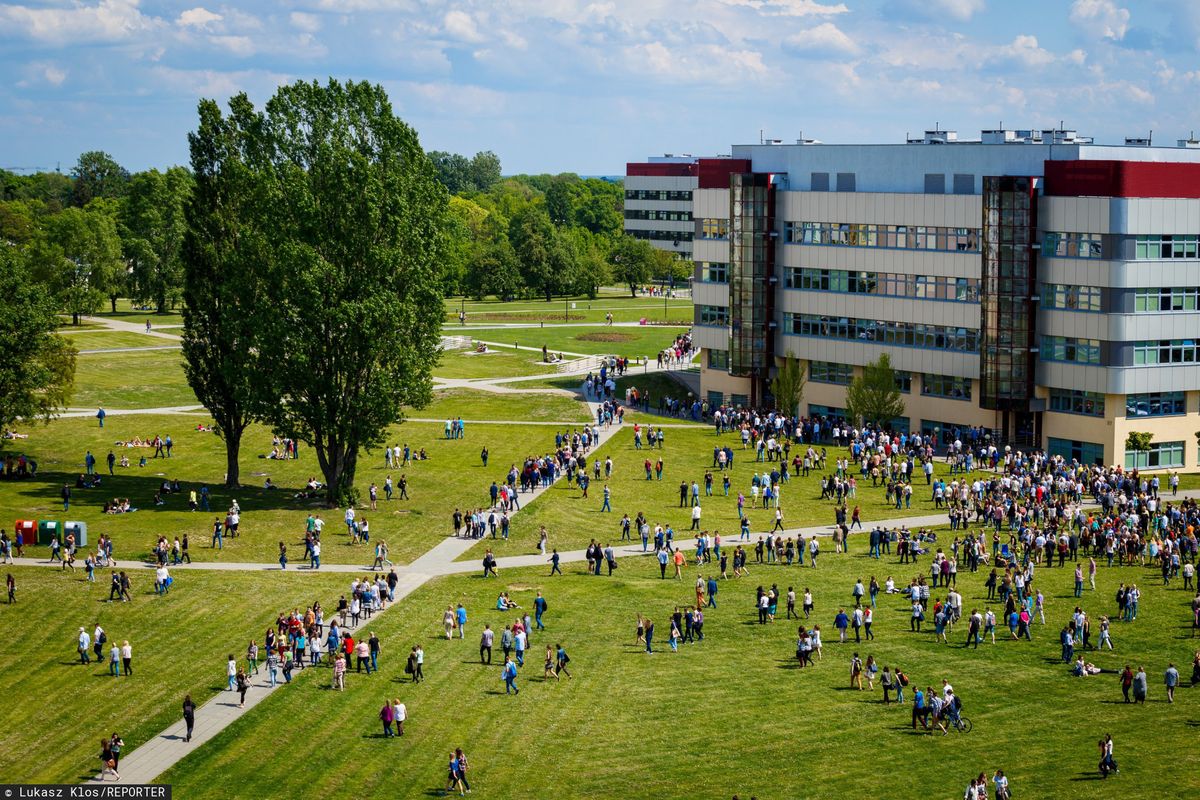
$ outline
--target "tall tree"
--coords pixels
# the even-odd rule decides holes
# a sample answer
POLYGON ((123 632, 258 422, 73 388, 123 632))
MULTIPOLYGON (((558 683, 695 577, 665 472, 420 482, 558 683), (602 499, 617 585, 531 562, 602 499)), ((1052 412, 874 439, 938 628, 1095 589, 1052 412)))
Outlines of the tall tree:
POLYGON ((81 315, 94 313, 103 301, 110 285, 120 280, 124 269, 114 207, 104 201, 94 201, 86 209, 70 208, 45 218, 41 232, 29 248, 35 275, 47 285, 55 295, 63 311, 72 315, 73 324, 79 325, 81 315))
POLYGON ((775 400, 776 408, 787 415, 793 415, 798 413, 799 407, 807 381, 806 371, 801 367, 798 359, 789 352, 777 369, 777 373, 771 382, 771 392, 775 400))
POLYGON ((653 267, 656 261, 655 250, 648 242, 625 234, 616 240, 611 250, 610 259, 612 266, 612 277, 628 287, 632 296, 636 296, 637 288, 645 284, 650 280, 653 267))
POLYGON ((71 175, 74 180, 72 199, 74 205, 81 207, 98 198, 118 198, 123 195, 129 180, 129 172, 104 151, 89 151, 80 155, 71 175))
POLYGON ((879 427, 885 427, 891 424, 892 420, 903 415, 905 408, 901 393, 896 384, 896 377, 888 353, 882 353, 876 361, 866 365, 862 373, 853 379, 847 389, 846 410, 848 418, 856 425, 869 423, 879 427))
POLYGON ((523 208, 510 220, 509 239, 520 264, 526 288, 543 296, 549 302, 553 295, 561 293, 564 276, 560 268, 560 246, 553 226, 544 206, 540 204, 530 204, 523 208))
MULTIPOLYGON (((75 351, 65 338, 56 333, 58 323, 56 302, 45 287, 33 281, 26 266, 20 262, 21 255, 15 248, 0 246, 0 431, 7 430, 17 421, 48 421, 59 410, 66 407, 73 387, 75 351)), ((6 440, 0 438, 0 448, 6 440)))
POLYGON ((473 190, 485 193, 501 180, 501 162, 498 156, 492 151, 482 151, 476 153, 471 160, 469 173, 473 190))
POLYGON ((388 426, 403 419, 404 406, 423 406, 432 395, 431 373, 439 357, 443 315, 440 268, 446 248, 447 193, 412 129, 395 116, 384 89, 364 83, 330 81, 325 85, 302 82, 280 88, 259 116, 252 138, 262 151, 256 177, 267 201, 263 220, 273 256, 267 261, 271 326, 263 326, 262 352, 271 365, 266 381, 280 401, 267 408, 267 417, 277 430, 311 444, 327 484, 327 500, 337 504, 353 502, 358 452, 382 444, 388 426))
POLYGON ((253 108, 244 94, 230 100, 230 115, 225 117, 215 102, 203 99, 199 105, 199 126, 188 138, 195 185, 184 210, 186 225, 180 256, 183 272, 183 352, 188 383, 214 420, 216 431, 226 444, 226 487, 238 487, 240 479, 240 446, 245 429, 260 415, 261 406, 268 394, 263 382, 260 339, 263 327, 259 320, 265 309, 264 262, 270 255, 263 227, 263 193, 256 181, 251 160, 257 156, 258 143, 252 138, 258 128, 253 108))
POLYGON ((187 229, 185 210, 193 185, 191 173, 180 167, 172 167, 164 173, 154 170, 135 174, 130 180, 127 192, 122 201, 121 230, 125 256, 130 266, 129 294, 136 302, 153 304, 159 314, 178 301, 182 287, 183 268, 180 256, 184 235, 187 229))
POLYGON ((445 187, 450 194, 455 194, 475 188, 473 180, 471 160, 460 154, 438 151, 431 151, 428 155, 436 170, 437 178, 445 187))

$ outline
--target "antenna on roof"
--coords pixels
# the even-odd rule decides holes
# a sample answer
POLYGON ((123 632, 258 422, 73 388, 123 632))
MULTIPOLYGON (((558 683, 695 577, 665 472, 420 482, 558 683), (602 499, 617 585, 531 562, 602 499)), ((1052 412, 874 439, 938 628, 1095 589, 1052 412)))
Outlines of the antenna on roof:
POLYGON ((1149 130, 1148 144, 1152 146, 1152 142, 1153 132, 1152 130, 1149 130))

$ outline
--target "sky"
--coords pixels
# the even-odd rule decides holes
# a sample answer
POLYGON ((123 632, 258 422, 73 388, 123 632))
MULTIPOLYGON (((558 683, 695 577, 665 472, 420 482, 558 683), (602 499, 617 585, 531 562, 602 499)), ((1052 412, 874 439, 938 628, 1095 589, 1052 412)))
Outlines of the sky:
POLYGON ((242 90, 259 105, 281 84, 298 80, 363 79, 385 86, 397 114, 416 129, 426 149, 466 153, 492 149, 501 157, 504 173, 569 171, 593 175, 622 175, 625 162, 665 153, 726 154, 733 143, 814 138, 827 142, 897 142, 936 125, 975 137, 982 128, 1046 128, 1064 124, 1103 143, 1149 134, 1170 145, 1200 127, 1200 0, 578 0, 264 0, 257 2, 122 0, 0 0, 0 167, 69 170, 83 150, 104 149, 132 171, 187 162, 187 133, 195 128, 197 99, 225 100, 242 90))

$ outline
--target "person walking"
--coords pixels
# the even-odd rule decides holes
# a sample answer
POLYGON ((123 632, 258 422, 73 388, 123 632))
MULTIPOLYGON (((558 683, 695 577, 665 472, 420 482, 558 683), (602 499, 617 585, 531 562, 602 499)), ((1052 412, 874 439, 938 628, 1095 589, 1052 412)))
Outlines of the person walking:
POLYGON ((1168 667, 1164 674, 1164 681, 1169 704, 1174 702, 1174 698, 1175 690, 1179 682, 1179 672, 1173 663, 1169 663, 1168 667))
POLYGON ((244 669, 239 668, 235 677, 236 681, 237 690, 239 694, 239 700, 238 709, 244 708, 246 694, 250 685, 249 678, 244 669))
POLYGON ((132 648, 129 640, 124 640, 121 649, 121 657, 125 677, 132 676, 132 669, 131 665, 132 657, 132 648))
POLYGON ((403 736, 404 732, 404 723, 407 718, 407 711, 406 706, 399 698, 395 698, 393 706, 393 718, 397 736, 403 736))
POLYGON ((491 661, 491 657, 494 640, 494 633, 488 624, 486 624, 481 635, 480 646, 480 663, 490 665, 491 661))
POLYGON ((186 694, 182 704, 182 710, 183 716, 186 726, 185 743, 190 741, 192 736, 195 720, 195 714, 196 706, 191 697, 190 694, 186 694))
POLYGON ((332 688, 336 689, 343 692, 345 687, 345 682, 344 678, 346 670, 346 662, 344 654, 339 652, 334 663, 333 669, 332 688))
POLYGON ((519 690, 515 683, 518 673, 517 666, 511 658, 507 658, 502 673, 502 678, 505 684, 505 694, 519 694, 519 690))
POLYGON ((1133 677, 1132 691, 1135 704, 1143 704, 1146 702, 1148 690, 1148 677, 1143 667, 1139 666, 1138 670, 1133 677))
POLYGON ((382 722, 384 731, 384 738, 393 738, 394 736, 392 728, 395 716, 395 710, 393 704, 389 699, 385 699, 385 701, 379 712, 379 717, 382 722))
POLYGON ((116 768, 117 763, 112 750, 111 740, 102 737, 101 742, 101 748, 100 759, 102 763, 102 769, 99 778, 102 782, 106 774, 110 773, 114 776, 114 780, 120 781, 120 775, 116 768))

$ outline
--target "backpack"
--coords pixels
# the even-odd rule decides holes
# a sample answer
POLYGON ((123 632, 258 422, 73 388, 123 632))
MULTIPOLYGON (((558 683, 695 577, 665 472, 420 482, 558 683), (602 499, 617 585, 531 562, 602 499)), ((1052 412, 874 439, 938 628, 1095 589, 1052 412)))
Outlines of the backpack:
POLYGON ((97 644, 105 644, 107 641, 107 634, 102 630, 97 640, 97 644))
POLYGON ((962 708, 962 704, 961 700, 958 695, 954 695, 953 705, 956 710, 957 711, 961 712, 962 708))
POLYGON ((909 686, 909 680, 906 674, 899 672, 897 674, 901 686, 909 686))

